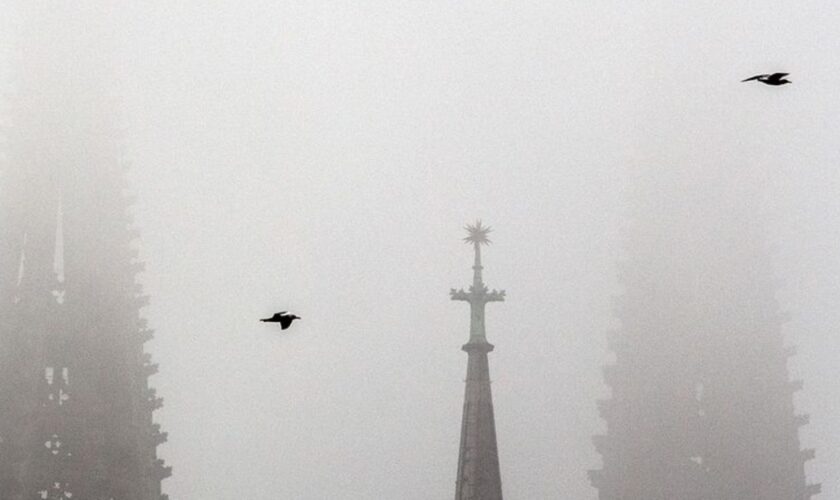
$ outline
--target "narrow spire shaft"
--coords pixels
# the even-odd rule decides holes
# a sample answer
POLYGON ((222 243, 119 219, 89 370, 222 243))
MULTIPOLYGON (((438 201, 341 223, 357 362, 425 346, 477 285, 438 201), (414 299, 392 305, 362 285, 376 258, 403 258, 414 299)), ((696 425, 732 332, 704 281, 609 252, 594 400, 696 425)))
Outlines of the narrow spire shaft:
POLYGON ((495 347, 486 341, 484 309, 487 302, 504 301, 504 291, 488 291, 483 281, 480 245, 490 243, 485 234, 490 231, 478 222, 472 226, 466 226, 470 236, 464 240, 473 244, 474 250, 473 281, 469 291, 451 289, 451 299, 469 302, 471 313, 469 342, 461 347, 468 355, 468 361, 455 496, 455 500, 502 500, 501 481, 495 430, 495 425, 487 355, 495 347))
POLYGON ((475 253, 473 271, 474 269, 473 286, 475 291, 483 290, 483 280, 482 271, 483 267, 481 263, 481 254, 480 245, 477 241, 472 245, 474 245, 474 251, 475 253))
POLYGON ((485 322, 484 317, 485 307, 484 286, 482 273, 481 254, 480 244, 477 241, 474 245, 474 264, 473 268, 474 272, 473 280, 472 297, 470 301, 471 311, 470 334, 470 342, 486 342, 485 322))

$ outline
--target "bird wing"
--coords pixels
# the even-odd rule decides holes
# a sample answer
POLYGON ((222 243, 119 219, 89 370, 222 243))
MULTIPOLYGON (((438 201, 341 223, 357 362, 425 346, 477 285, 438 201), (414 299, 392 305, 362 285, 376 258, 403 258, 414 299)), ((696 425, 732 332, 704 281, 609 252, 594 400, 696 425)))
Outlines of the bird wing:
POLYGON ((789 73, 775 73, 771 75, 771 78, 776 79, 780 79, 784 77, 789 75, 789 73))
POLYGON ((760 79, 758 78, 760 78, 769 76, 766 74, 760 74, 762 75, 757 75, 741 81, 744 82, 760 79))
POLYGON ((280 311, 282 312, 275 313, 274 316, 275 317, 280 317, 286 314, 287 311, 280 311))

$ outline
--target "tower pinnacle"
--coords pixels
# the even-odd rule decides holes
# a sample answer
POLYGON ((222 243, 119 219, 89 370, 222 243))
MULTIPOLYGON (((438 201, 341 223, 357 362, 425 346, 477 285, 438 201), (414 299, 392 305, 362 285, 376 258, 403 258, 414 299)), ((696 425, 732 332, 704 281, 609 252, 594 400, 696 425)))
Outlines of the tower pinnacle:
POLYGON ((462 423, 455 500, 502 500, 501 484, 487 353, 493 350, 494 346, 487 342, 485 332, 484 307, 487 302, 504 301, 505 291, 489 290, 483 282, 480 247, 491 243, 487 236, 491 229, 482 225, 481 220, 472 225, 466 225, 468 236, 463 240, 473 244, 475 253, 473 284, 468 291, 450 289, 451 299, 469 302, 471 311, 470 340, 461 348, 468 353, 468 365, 462 423))
POLYGON ((505 295, 505 290, 498 291, 494 289, 490 291, 483 281, 481 258, 481 245, 488 245, 492 242, 487 238, 487 234, 491 231, 490 227, 483 226, 479 219, 475 224, 465 226, 469 236, 463 238, 465 242, 473 244, 475 256, 473 270, 473 284, 469 287, 469 291, 450 289, 451 300, 460 300, 469 302, 471 307, 470 343, 487 343, 486 339, 484 321, 484 307, 487 302, 504 301, 505 295))

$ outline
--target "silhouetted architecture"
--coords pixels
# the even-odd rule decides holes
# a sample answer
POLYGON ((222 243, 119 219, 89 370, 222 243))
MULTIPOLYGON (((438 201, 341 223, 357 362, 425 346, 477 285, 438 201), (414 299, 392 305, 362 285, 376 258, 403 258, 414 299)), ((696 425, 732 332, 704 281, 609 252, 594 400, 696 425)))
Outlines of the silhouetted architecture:
POLYGON ((75 44, 91 33, 61 26, 78 17, 64 14, 60 5, 52 3, 36 19, 44 25, 30 26, 16 86, 0 200, 0 440, 0 498, 7 500, 57 499, 90 500, 162 500, 161 483, 171 472, 156 455, 156 447, 167 439, 151 416, 162 403, 147 379, 158 370, 142 346, 153 336, 139 312, 147 301, 134 277, 142 268, 132 243, 137 235, 132 226, 125 177, 126 167, 117 141, 112 106, 103 91, 101 60, 92 60, 90 47, 101 47, 101 41, 75 44), (56 35, 74 32, 69 40, 56 35))
POLYGON ((784 317, 775 298, 776 287, 771 262, 753 200, 737 196, 721 197, 717 186, 695 186, 691 197, 670 198, 659 184, 636 198, 651 205, 640 210, 626 234, 627 258, 619 264, 619 279, 625 290, 616 303, 621 326, 608 337, 616 362, 604 369, 605 380, 612 393, 610 398, 597 403, 607 426, 606 434, 593 439, 603 461, 602 469, 589 472, 592 483, 599 491, 599 500, 806 500, 820 491, 820 486, 807 484, 803 464, 815 455, 813 450, 800 450, 798 429, 808 418, 794 413, 793 393, 802 387, 801 381, 788 381, 787 360, 794 348, 785 346, 781 329, 784 317))
POLYGON ((502 492, 487 353, 493 350, 494 346, 487 342, 485 334, 484 309, 487 302, 504 301, 505 291, 490 290, 482 282, 481 245, 490 243, 487 234, 491 229, 478 222, 474 225, 467 226, 468 236, 464 240, 473 244, 475 253, 473 283, 468 292, 452 289, 450 293, 452 300, 469 301, 471 312, 470 339, 462 348, 468 355, 468 365, 462 423, 455 500, 502 500, 502 492))

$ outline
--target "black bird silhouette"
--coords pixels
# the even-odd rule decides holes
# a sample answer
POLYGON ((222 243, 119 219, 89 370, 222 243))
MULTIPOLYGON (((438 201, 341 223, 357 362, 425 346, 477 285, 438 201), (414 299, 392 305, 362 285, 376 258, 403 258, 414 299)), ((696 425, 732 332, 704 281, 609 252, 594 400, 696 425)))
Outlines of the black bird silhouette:
POLYGON ((744 82, 756 80, 762 83, 769 85, 776 86, 783 85, 789 83, 793 83, 785 78, 790 73, 775 73, 773 74, 767 74, 757 75, 741 81, 744 82))
POLYGON ((292 323, 296 319, 302 319, 294 314, 289 314, 285 311, 275 313, 272 317, 259 320, 265 322, 279 322, 281 325, 281 330, 287 329, 292 323))

